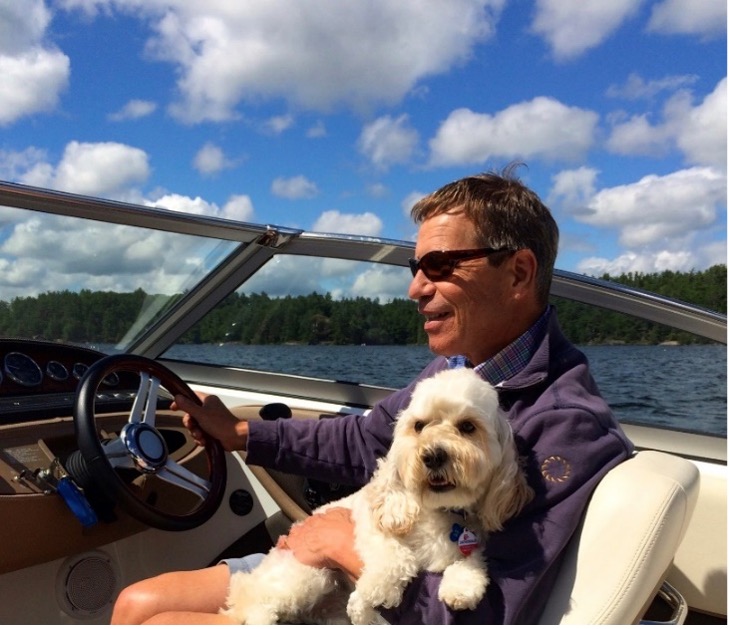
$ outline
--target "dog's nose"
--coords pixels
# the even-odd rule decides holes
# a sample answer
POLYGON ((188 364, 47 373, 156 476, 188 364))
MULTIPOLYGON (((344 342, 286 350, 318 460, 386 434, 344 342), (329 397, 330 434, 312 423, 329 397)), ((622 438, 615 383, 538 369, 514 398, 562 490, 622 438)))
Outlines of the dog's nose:
POLYGON ((437 469, 444 465, 448 458, 447 452, 443 448, 437 447, 426 451, 420 456, 425 466, 430 469, 437 469))

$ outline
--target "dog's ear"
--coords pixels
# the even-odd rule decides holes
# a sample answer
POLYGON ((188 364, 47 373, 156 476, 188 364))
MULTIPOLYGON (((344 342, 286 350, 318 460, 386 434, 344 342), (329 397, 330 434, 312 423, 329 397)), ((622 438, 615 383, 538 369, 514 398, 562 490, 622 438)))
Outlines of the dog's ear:
POLYGON ((493 476, 486 491, 477 507, 477 514, 485 531, 500 531, 506 521, 520 512, 525 505, 531 501, 534 496, 534 492, 528 484, 518 462, 500 466, 493 476))
POLYGON ((528 484, 518 456, 511 429, 506 420, 498 425, 498 439, 501 450, 501 461, 494 469, 486 489, 477 506, 477 514, 486 532, 501 530, 504 523, 509 519, 520 512, 525 505, 531 501, 534 496, 534 492, 528 484))
POLYGON ((377 470, 365 490, 372 513, 373 519, 379 529, 389 535, 403 536, 409 533, 417 520, 420 510, 420 505, 411 492, 407 491, 403 483, 397 468, 393 461, 393 454, 392 449, 389 457, 379 460, 377 470))

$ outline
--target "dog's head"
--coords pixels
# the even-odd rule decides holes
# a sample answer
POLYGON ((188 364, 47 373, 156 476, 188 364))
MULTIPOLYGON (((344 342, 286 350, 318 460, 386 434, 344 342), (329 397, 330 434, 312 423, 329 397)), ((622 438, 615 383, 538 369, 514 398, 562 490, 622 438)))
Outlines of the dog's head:
POLYGON ((392 466, 391 474, 395 473, 406 491, 416 496, 422 508, 465 509, 478 514, 485 530, 499 530, 504 522, 519 511, 533 497, 519 464, 510 426, 499 407, 497 392, 471 369, 455 369, 442 372, 417 384, 409 406, 399 414, 394 433, 394 441, 385 463, 392 466))

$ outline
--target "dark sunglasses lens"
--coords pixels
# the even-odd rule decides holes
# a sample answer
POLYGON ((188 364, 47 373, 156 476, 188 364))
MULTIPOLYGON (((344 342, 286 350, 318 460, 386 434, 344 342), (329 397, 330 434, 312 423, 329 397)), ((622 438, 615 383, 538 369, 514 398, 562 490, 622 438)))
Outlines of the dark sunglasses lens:
POLYGON ((447 252, 434 252, 436 251, 425 254, 420 262, 420 266, 423 270, 425 275, 432 280, 438 280, 447 278, 451 275, 455 267, 455 263, 450 257, 447 252))

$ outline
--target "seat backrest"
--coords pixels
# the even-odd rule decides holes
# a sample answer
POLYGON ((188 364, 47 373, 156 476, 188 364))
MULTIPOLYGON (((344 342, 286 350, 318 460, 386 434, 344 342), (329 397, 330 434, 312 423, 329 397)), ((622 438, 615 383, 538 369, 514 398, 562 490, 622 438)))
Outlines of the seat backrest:
POLYGON ((638 620, 660 585, 685 532, 697 499, 699 488, 699 471, 694 464, 677 456, 655 451, 641 451, 609 472, 598 485, 590 501, 580 527, 569 544, 553 591, 541 618, 542 624, 631 624, 638 620))

